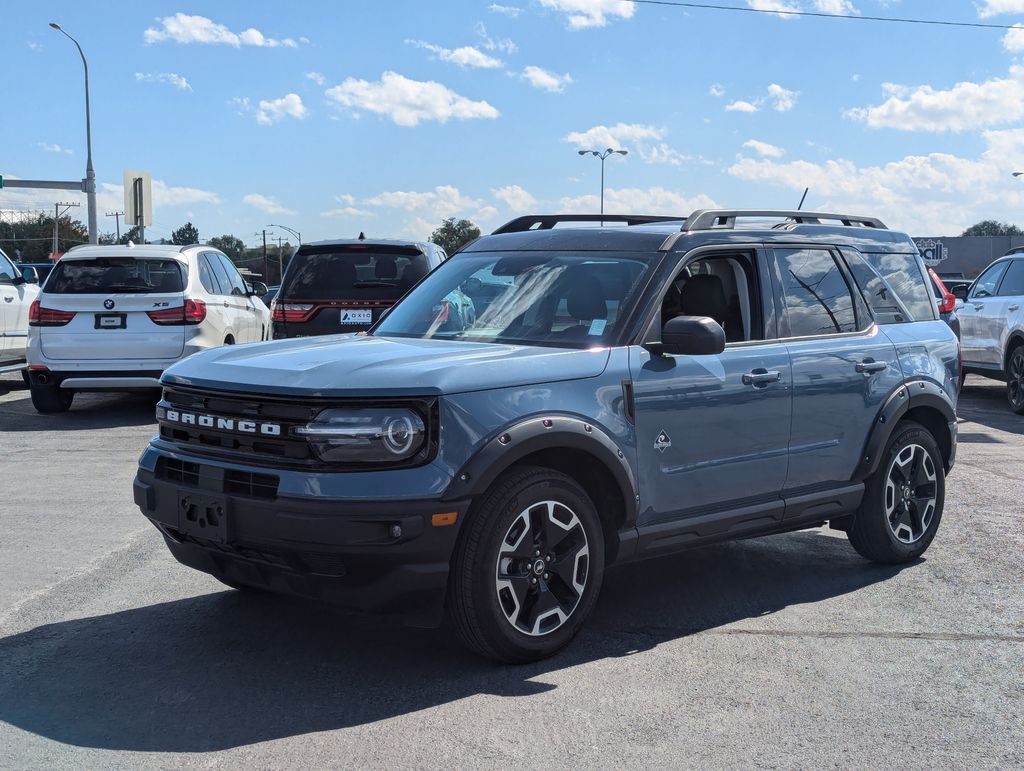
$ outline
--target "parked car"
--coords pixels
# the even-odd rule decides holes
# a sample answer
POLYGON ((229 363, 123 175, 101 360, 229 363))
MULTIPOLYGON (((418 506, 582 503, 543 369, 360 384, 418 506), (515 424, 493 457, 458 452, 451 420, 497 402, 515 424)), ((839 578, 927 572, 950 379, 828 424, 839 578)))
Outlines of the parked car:
POLYGON ((269 307, 277 295, 280 289, 280 285, 277 285, 268 287, 267 291, 259 298, 269 307))
POLYGON ((961 332, 959 318, 956 312, 957 299, 948 289, 933 269, 929 268, 928 272, 931 279, 931 287, 936 300, 936 304, 940 317, 954 332, 959 339, 961 332))
POLYGON ((467 646, 499 661, 522 662, 553 654, 569 642, 596 604, 606 566, 720 541, 789 531, 830 523, 866 558, 881 563, 911 563, 927 550, 942 519, 946 476, 955 459, 958 342, 938 313, 915 242, 872 218, 810 212, 695 211, 680 228, 651 217, 602 217, 628 227, 553 227, 600 220, 596 216, 522 216, 468 246, 435 269, 365 335, 269 342, 241 349, 208 351, 178 363, 163 374, 157 433, 139 460, 133 495, 176 559, 238 588, 270 589, 403 616, 409 624, 436 625, 446 613, 467 646), (468 297, 475 311, 453 324, 447 300, 455 291, 468 297), (747 216, 760 218, 757 228, 735 228, 747 216))
POLYGON ((33 271, 23 271, 12 262, 4 252, 0 249, 0 373, 24 371, 26 364, 26 344, 28 332, 29 310, 33 302, 39 296, 38 277, 33 271))
POLYGON ((970 287, 954 292, 964 301, 958 310, 961 326, 964 373, 976 374, 1006 382, 1009 408, 1018 414, 1024 414, 1024 254, 1012 252, 989 265, 970 287))
POLYGON ((39 412, 61 412, 70 408, 75 392, 105 390, 118 391, 158 387, 161 372, 173 363, 196 352, 223 345, 269 339, 270 312, 262 302, 249 294, 236 268, 224 254, 210 247, 197 245, 183 246, 122 246, 80 246, 72 249, 57 263, 42 292, 29 311, 28 364, 32 402, 39 412))
POLYGON ((55 265, 55 262, 44 262, 42 263, 16 263, 17 268, 21 271, 23 275, 27 280, 34 276, 39 286, 42 286, 55 265))
POLYGON ((319 335, 359 332, 367 330, 416 283, 446 258, 444 251, 434 243, 354 239, 326 241, 302 244, 289 263, 273 306, 273 334, 275 339, 319 335))

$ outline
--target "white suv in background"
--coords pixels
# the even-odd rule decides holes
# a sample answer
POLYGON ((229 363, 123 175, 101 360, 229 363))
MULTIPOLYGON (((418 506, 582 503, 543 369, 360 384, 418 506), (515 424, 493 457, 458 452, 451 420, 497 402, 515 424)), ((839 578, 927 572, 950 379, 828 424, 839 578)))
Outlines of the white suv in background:
POLYGON ((69 409, 76 391, 116 391, 156 388, 164 368, 193 353, 227 344, 254 342, 269 339, 270 311, 257 297, 251 295, 235 267, 224 254, 208 246, 129 245, 125 246, 79 246, 62 256, 29 314, 28 365, 32 401, 38 412, 61 412, 69 409))
POLYGON ((21 270, 0 249, 0 372, 17 371, 23 369, 25 362, 29 309, 32 303, 39 295, 39 287, 34 283, 27 282, 21 270))

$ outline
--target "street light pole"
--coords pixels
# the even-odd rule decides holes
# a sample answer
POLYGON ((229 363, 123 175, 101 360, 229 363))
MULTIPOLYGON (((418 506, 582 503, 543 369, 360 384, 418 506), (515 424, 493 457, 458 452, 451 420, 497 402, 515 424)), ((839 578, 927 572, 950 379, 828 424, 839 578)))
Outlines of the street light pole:
MULTIPOLYGON (((592 155, 600 159, 601 163, 601 178, 600 201, 600 214, 603 215, 604 211, 604 168, 605 160, 610 156, 614 154, 619 154, 624 156, 628 154, 627 150, 607 148, 604 152, 593 150, 578 150, 579 156, 592 155)), ((603 225, 603 219, 601 224, 603 225)))
POLYGON ((75 45, 81 57, 84 69, 85 81, 86 126, 87 136, 87 160, 85 186, 85 190, 87 197, 89 236, 89 243, 98 244, 98 232, 96 202, 96 184, 92 158, 90 98, 88 66, 86 58, 77 40, 60 27, 57 23, 51 22, 50 26, 70 39, 75 45))
MULTIPOLYGON (((293 235, 297 238, 298 244, 300 247, 302 243, 301 233, 286 226, 278 224, 272 224, 267 227, 277 227, 285 230, 293 235)), ((283 273, 284 269, 283 264, 283 259, 279 243, 278 259, 279 261, 279 278, 283 283, 283 273)), ((294 254, 295 249, 294 247, 291 254, 294 254)))

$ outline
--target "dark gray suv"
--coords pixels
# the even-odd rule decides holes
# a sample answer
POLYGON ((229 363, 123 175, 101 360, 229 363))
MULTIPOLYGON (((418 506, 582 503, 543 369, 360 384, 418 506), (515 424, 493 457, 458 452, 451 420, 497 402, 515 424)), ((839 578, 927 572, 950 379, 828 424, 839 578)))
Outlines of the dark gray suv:
POLYGON ((179 561, 239 588, 258 588, 327 600, 351 608, 399 614, 411 625, 437 625, 446 614, 469 647, 504 662, 527 661, 552 654, 570 641, 595 605, 606 567, 710 543, 830 524, 868 559, 889 563, 913 561, 929 547, 942 518, 946 476, 955 461, 959 350, 955 334, 941 321, 914 241, 871 218, 808 212, 715 210, 676 219, 604 215, 608 228, 586 215, 522 217, 477 240, 430 273, 367 333, 271 342, 199 353, 165 372, 158 433, 140 459, 134 498, 179 561))

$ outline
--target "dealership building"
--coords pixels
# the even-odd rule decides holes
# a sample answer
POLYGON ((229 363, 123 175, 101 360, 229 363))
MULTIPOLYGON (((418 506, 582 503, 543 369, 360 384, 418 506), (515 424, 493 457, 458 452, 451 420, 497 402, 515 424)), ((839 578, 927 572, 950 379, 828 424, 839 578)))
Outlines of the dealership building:
POLYGON ((943 276, 960 277, 971 279, 976 278, 984 268, 994 260, 1015 248, 1024 248, 1024 236, 961 236, 959 237, 915 237, 914 239, 927 265, 943 276))

